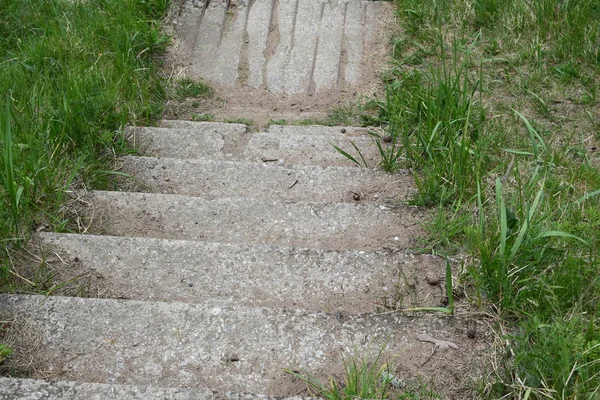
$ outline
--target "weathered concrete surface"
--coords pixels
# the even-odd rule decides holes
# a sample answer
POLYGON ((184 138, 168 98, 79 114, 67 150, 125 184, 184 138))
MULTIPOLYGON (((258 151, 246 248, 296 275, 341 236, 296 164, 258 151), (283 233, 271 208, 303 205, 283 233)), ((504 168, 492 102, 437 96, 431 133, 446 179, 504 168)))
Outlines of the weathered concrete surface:
MULTIPOLYGON (((369 131, 377 130, 376 128, 331 126, 315 125, 290 125, 270 124, 264 132, 278 134, 295 135, 293 134, 308 135, 317 135, 334 136, 343 133, 344 136, 350 137, 367 136, 369 131)), ((215 131, 219 131, 226 135, 232 132, 246 132, 247 126, 243 124, 218 122, 207 122, 180 120, 162 120, 159 126, 166 128, 188 130, 196 130, 200 133, 215 131)), ((323 116, 328 115, 323 112, 323 116)))
POLYGON ((119 236, 131 236, 254 244, 276 244, 286 246, 344 250, 349 249, 374 250, 385 248, 404 248, 415 244, 410 240, 420 233, 418 209, 409 207, 390 207, 365 204, 288 202, 256 200, 243 198, 207 200, 194 197, 175 195, 121 192, 91 191, 84 197, 84 204, 90 204, 81 213, 94 223, 91 228, 93 232, 119 236))
POLYGON ((244 159, 252 161, 259 161, 263 159, 274 159, 293 164, 306 164, 330 166, 357 166, 336 150, 334 145, 349 153, 362 163, 360 156, 351 145, 350 140, 359 148, 369 167, 377 166, 381 158, 372 137, 368 136, 349 137, 341 133, 334 135, 324 135, 304 134, 286 135, 267 133, 254 133, 250 138, 247 146, 243 154, 244 159))
POLYGON ((245 125, 235 124, 229 128, 227 124, 211 123, 204 125, 197 123, 183 124, 188 127, 184 129, 154 128, 134 128, 128 134, 128 140, 147 155, 162 157, 193 159, 198 158, 222 160, 241 160, 259 162, 274 162, 279 161, 290 164, 333 166, 357 166, 333 147, 338 146, 360 160, 360 156, 354 149, 350 141, 356 144, 370 167, 376 166, 381 157, 372 137, 362 128, 333 128, 327 127, 319 134, 321 127, 290 127, 283 129, 271 127, 269 132, 248 133, 245 125))
POLYGON ((247 126, 242 124, 231 124, 206 122, 193 125, 193 129, 141 128, 132 128, 127 133, 127 139, 131 145, 148 155, 167 156, 173 156, 177 158, 209 158, 216 159, 221 158, 234 157, 230 154, 239 154, 239 148, 244 148, 248 139, 247 126))
POLYGON ((380 170, 342 167, 324 167, 305 165, 285 165, 278 163, 233 162, 210 160, 183 160, 168 158, 140 157, 129 156, 122 158, 121 170, 135 178, 133 189, 137 191, 149 191, 170 194, 179 194, 209 199, 233 197, 294 201, 370 203, 376 202, 381 203, 389 202, 397 204, 414 193, 414 183, 408 173, 391 175, 380 170))
POLYGON ((371 83, 377 76, 371 71, 374 53, 382 53, 388 41, 385 25, 393 11, 392 5, 386 2, 352 0, 348 1, 332 0, 321 1, 311 0, 265 0, 209 1, 185 0, 174 25, 181 44, 183 57, 188 61, 187 75, 194 78, 200 78, 223 87, 246 86, 263 89, 276 94, 309 94, 337 90, 345 90, 371 83))
POLYGON ((389 251, 325 250, 283 247, 268 245, 241 245, 161 239, 46 233, 39 233, 36 244, 45 249, 47 263, 59 274, 68 276, 85 276, 92 280, 90 291, 106 293, 113 297, 144 300, 179 301, 194 303, 217 300, 224 303, 254 306, 296 308, 353 314, 376 311, 382 304, 399 306, 399 294, 406 298, 402 306, 413 306, 415 301, 421 306, 439 306, 445 293, 440 287, 429 285, 426 280, 435 277, 443 281, 444 264, 437 258, 389 251), (400 276, 406 290, 396 286, 400 276))
POLYGON ((50 374, 55 371, 59 379, 132 385, 154 385, 184 387, 206 387, 223 392, 232 391, 284 395, 303 389, 305 385, 284 372, 282 368, 301 370, 307 369, 320 378, 332 374, 340 376, 343 368, 342 355, 374 355, 385 347, 383 359, 393 359, 402 371, 411 371, 401 377, 407 379, 419 372, 427 382, 432 375, 453 382, 464 381, 459 360, 469 356, 471 361, 478 359, 474 340, 466 339, 466 332, 454 319, 430 316, 426 318, 406 317, 397 314, 353 316, 344 316, 297 310, 227 306, 217 303, 191 304, 60 297, 0 295, 0 319, 13 321, 14 329, 26 329, 37 334, 40 341, 32 343, 16 335, 11 344, 20 351, 29 351, 38 361, 39 369, 50 374), (457 343, 458 349, 438 350, 432 355, 433 345, 416 339, 422 333, 457 343), (429 356, 434 359, 424 364, 429 356))
MULTIPOLYGON (((187 388, 139 386, 69 381, 58 381, 50 382, 43 380, 10 378, 0 377, 0 398, 7 400, 276 400, 271 397, 261 395, 229 392, 218 394, 211 390, 200 388, 189 389, 187 388)), ((295 396, 277 400, 309 400, 310 398, 295 396)))

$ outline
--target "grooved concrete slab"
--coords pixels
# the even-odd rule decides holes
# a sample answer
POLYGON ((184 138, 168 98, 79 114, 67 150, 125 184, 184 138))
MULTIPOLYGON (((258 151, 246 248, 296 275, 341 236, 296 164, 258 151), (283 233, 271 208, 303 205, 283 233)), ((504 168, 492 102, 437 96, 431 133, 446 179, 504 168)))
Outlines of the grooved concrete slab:
MULTIPOLYGON (((49 382, 44 380, 8 378, 0 377, 0 398, 7 400, 276 400, 265 395, 227 392, 223 393, 216 393, 211 390, 200 388, 191 389, 187 388, 140 386, 70 381, 59 381, 49 382)), ((310 398, 295 396, 277 400, 310 400, 310 398)))
POLYGON ((248 133, 244 124, 223 129, 217 124, 195 126, 191 129, 145 128, 134 128, 129 131, 128 140, 146 154, 161 157, 192 159, 202 158, 224 160, 241 160, 259 162, 275 162, 279 161, 290 164, 307 164, 329 166, 357 166, 332 147, 336 145, 360 160, 359 154, 353 148, 350 141, 357 145, 370 167, 376 166, 381 157, 372 137, 366 134, 356 135, 357 130, 350 130, 354 136, 349 136, 347 128, 327 128, 322 134, 317 134, 319 127, 292 127, 276 133, 266 132, 248 133))
POLYGON ((466 334, 452 319, 432 316, 413 318, 392 314, 377 316, 339 316, 318 312, 219 305, 128 301, 101 299, 34 296, 0 295, 0 319, 13 321, 13 328, 36 333, 40 340, 31 343, 25 335, 15 336, 13 346, 29 353, 38 361, 39 369, 50 374, 55 371, 60 379, 87 382, 188 387, 208 387, 217 391, 251 392, 285 396, 301 390, 305 385, 284 372, 283 368, 308 369, 318 377, 333 374, 340 376, 343 365, 341 355, 349 356, 355 353, 373 356, 385 347, 384 358, 393 358, 401 370, 422 374, 427 382, 433 377, 460 382, 466 378, 455 371, 462 366, 456 364, 457 355, 476 355, 464 339, 466 334), (429 363, 423 363, 432 353, 433 344, 419 341, 416 336, 426 332, 432 336, 455 342, 460 347, 456 350, 437 350, 429 363))
POLYGON ((93 191, 86 195, 84 201, 92 206, 82 211, 87 218, 94 221, 93 231, 110 235, 181 239, 203 241, 262 244, 274 244, 298 247, 312 247, 330 249, 372 249, 409 247, 419 231, 417 208, 337 203, 319 203, 268 201, 249 199, 227 199, 207 200, 187 196, 139 193, 93 191))
POLYGON ((121 170, 135 178, 136 191, 149 191, 170 194, 178 194, 213 199, 221 197, 237 197, 294 201, 371 203, 387 201, 397 203, 406 198, 415 190, 412 178, 407 174, 391 175, 378 170, 342 167, 297 166, 272 163, 234 162, 207 160, 183 160, 168 158, 138 157, 123 157, 121 170))
POLYGON ((276 94, 309 94, 327 91, 349 89, 373 79, 371 68, 373 54, 382 51, 387 41, 383 26, 393 12, 393 6, 387 2, 327 0, 323 1, 309 0, 245 0, 227 1, 185 0, 175 23, 175 29, 181 41, 189 66, 187 73, 190 77, 204 79, 214 84, 225 87, 246 86, 257 89, 265 89, 276 94))
MULTIPOLYGON (((394 284, 401 274, 407 284, 426 285, 426 275, 443 276, 443 262, 433 257, 408 255, 387 251, 333 251, 261 245, 240 245, 159 239, 69 234, 39 233, 38 238, 39 245, 48 250, 46 260, 57 272, 67 268, 72 276, 90 273, 96 287, 108 289, 113 295, 142 300, 183 301, 193 303, 215 300, 230 304, 277 307, 288 307, 354 314, 375 311, 378 303, 393 304, 399 288, 394 284), (55 251, 61 258, 53 257, 55 251)), ((444 291, 429 285, 430 290, 419 305, 439 306, 444 291)))

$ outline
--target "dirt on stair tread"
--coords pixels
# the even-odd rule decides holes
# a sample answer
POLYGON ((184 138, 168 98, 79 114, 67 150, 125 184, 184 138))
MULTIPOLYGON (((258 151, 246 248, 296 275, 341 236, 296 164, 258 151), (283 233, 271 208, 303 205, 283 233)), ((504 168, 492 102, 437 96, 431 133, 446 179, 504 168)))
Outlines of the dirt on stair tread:
POLYGON ((369 250, 406 248, 417 244, 413 240, 421 233, 420 220, 423 214, 417 207, 364 204, 302 202, 286 202, 274 200, 260 200, 240 198, 225 198, 210 200, 180 195, 122 192, 89 191, 81 200, 80 223, 91 233, 121 236, 133 236, 247 244, 273 244, 295 247, 309 247, 338 250, 351 249, 369 250))
POLYGON ((194 304, 35 296, 0 295, 0 318, 13 324, 3 341, 15 348, 19 357, 13 358, 7 368, 23 368, 31 363, 30 357, 36 360, 32 377, 49 376, 53 378, 88 382, 189 387, 207 387, 219 391, 233 391, 285 396, 300 392, 304 385, 281 369, 308 370, 319 378, 333 375, 342 376, 342 354, 346 357, 356 354, 374 356, 384 347, 384 360, 393 362, 395 374, 403 379, 434 380, 434 387, 442 386, 449 395, 457 395, 473 385, 473 364, 481 362, 489 348, 484 334, 470 340, 465 319, 434 316, 407 317, 398 314, 341 316, 320 312, 286 309, 251 308, 218 304, 194 304), (454 343, 459 349, 436 350, 435 345, 417 339, 423 333, 454 343))
POLYGON ((389 251, 369 251, 357 250, 337 251, 261 245, 242 245, 159 239, 50 233, 42 232, 37 235, 35 246, 43 250, 43 259, 55 272, 57 281, 72 283, 56 294, 85 294, 85 296, 198 303, 215 300, 228 304, 270 307, 283 307, 340 312, 350 315, 385 310, 389 307, 441 306, 445 295, 443 285, 433 285, 427 280, 431 277, 444 277, 444 261, 437 257, 389 251))
POLYGON ((375 167, 381 158, 373 136, 366 134, 351 136, 341 132, 346 128, 335 129, 338 132, 331 132, 329 127, 324 127, 328 133, 315 135, 315 127, 296 127, 292 134, 283 134, 271 132, 248 132, 245 125, 222 129, 212 123, 208 125, 198 125, 198 127, 174 128, 139 127, 130 129, 127 135, 129 143, 138 148, 143 154, 150 156, 189 159, 199 158, 220 160, 266 162, 280 162, 292 164, 357 167, 354 163, 335 149, 335 145, 358 159, 365 159, 369 167, 375 167), (355 151, 351 141, 360 151, 360 155, 355 151))
POLYGON ((129 191, 187 195, 209 199, 236 197, 293 201, 333 202, 397 204, 409 198, 416 190, 411 176, 407 173, 388 174, 380 170, 342 167, 325 167, 305 165, 287 165, 277 162, 240 162, 203 159, 182 159, 127 156, 120 159, 120 169, 128 177, 119 177, 120 189, 129 191))
POLYGON ((0 377, 0 398, 14 400, 124 400, 198 400, 312 400, 312 398, 297 396, 276 399, 259 394, 224 392, 220 393, 204 388, 159 387, 155 386, 140 386, 100 383, 69 381, 49 381, 38 379, 21 379, 0 377))

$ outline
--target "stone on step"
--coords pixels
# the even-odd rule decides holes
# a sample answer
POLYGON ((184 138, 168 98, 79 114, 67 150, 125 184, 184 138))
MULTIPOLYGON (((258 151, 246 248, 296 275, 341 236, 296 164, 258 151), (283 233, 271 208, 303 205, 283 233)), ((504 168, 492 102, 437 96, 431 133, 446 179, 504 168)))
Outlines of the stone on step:
POLYGON ((382 304, 390 305, 395 303, 399 294, 418 301, 416 305, 407 303, 402 306, 437 306, 442 302, 443 292, 439 287, 427 285, 426 276, 443 276, 443 263, 435 257, 408 255, 387 251, 380 252, 351 250, 335 251, 260 245, 241 245, 160 239, 49 233, 38 233, 37 241, 47 259, 56 253, 61 262, 51 264, 60 276, 60 281, 65 281, 77 276, 90 276, 84 282, 112 297, 143 300, 180 301, 195 303, 216 299, 232 304, 321 310, 354 314, 374 311, 382 304), (413 286, 411 292, 395 285, 397 281, 413 286))
MULTIPOLYGON (((276 400, 266 396, 233 392, 217 393, 209 389, 169 387, 141 386, 70 381, 51 381, 31 379, 25 379, 0 377, 0 398, 8 400, 276 400)), ((277 400, 309 400, 309 398, 296 396, 277 400)))
POLYGON ((122 165, 121 170, 135 178, 134 187, 149 191, 170 194, 178 194, 212 199, 222 197, 238 197, 294 201, 371 203, 387 201, 397 203, 409 197, 414 190, 412 179, 407 173, 391 175, 379 170, 342 167, 325 167, 305 165, 284 165, 276 162, 266 163, 219 161, 206 159, 200 160, 127 156, 121 159, 122 165))
POLYGON ((92 191, 85 195, 82 203, 85 207, 81 212, 92 225, 88 231, 117 236, 133 236, 247 244, 274 244, 296 247, 311 247, 340 250, 347 249, 375 250, 383 248, 405 248, 411 245, 411 239, 419 234, 419 210, 415 207, 391 207, 368 204, 288 202, 239 198, 226 198, 210 200, 187 196, 143 193, 92 191))
MULTIPOLYGON (((398 366, 397 371, 410 371, 428 382, 432 380, 454 387, 467 384, 461 369, 485 355, 476 349, 477 339, 468 339, 460 320, 438 316, 408 317, 397 314, 350 316, 298 310, 228 306, 216 303, 196 304, 151 302, 50 296, 0 295, 0 319, 11 322, 11 345, 30 355, 38 370, 64 380, 132 385, 154 385, 166 387, 204 387, 221 392, 230 391, 285 396, 300 392, 306 386, 303 382, 285 373, 284 369, 305 370, 322 379, 328 375, 343 376, 343 356, 347 359, 354 354, 372 359, 383 349, 382 361, 391 361, 398 366), (433 353, 434 344, 420 341, 417 336, 424 333, 457 344, 458 349, 438 350, 433 353)), ((401 379, 415 379, 414 375, 402 374, 401 379)))

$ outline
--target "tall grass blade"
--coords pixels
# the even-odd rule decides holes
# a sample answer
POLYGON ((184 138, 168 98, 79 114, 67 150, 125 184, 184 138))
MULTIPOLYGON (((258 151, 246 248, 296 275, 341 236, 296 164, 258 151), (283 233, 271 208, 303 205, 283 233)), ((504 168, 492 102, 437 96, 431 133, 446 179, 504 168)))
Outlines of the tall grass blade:
POLYGON ((506 245, 508 228, 506 208, 504 202, 502 194, 502 184, 499 177, 496 180, 496 202, 499 215, 500 233, 500 254, 503 259, 506 251, 506 245))
POLYGON ((483 209, 483 205, 481 187, 481 183, 480 179, 477 179, 477 201, 479 225, 480 232, 485 235, 485 210, 483 209))
POLYGON ((515 113, 524 123, 530 136, 531 143, 534 156, 536 160, 539 158, 538 142, 545 150, 546 146, 543 140, 527 118, 519 112, 513 109, 515 113))
POLYGON ((359 166, 361 166, 361 164, 351 155, 337 146, 332 144, 332 145, 335 149, 337 151, 349 160, 353 162, 359 166))
POLYGON ((511 249, 511 255, 510 253, 509 264, 514 259, 522 244, 526 234, 529 229, 531 221, 536 210, 539 204, 543 194, 543 186, 538 192, 531 207, 527 213, 525 220, 522 225, 517 238, 511 249))
POLYGON ((446 290, 448 302, 448 306, 447 307, 450 312, 448 313, 452 315, 454 314, 454 306, 453 289, 452 272, 450 263, 447 259, 446 262, 446 269, 445 273, 446 277, 446 290))
POLYGON ((7 99, 6 103, 2 110, 0 110, 0 126, 1 134, 4 146, 5 182, 6 189, 9 196, 14 229, 15 237, 19 237, 19 207, 20 201, 23 191, 23 187, 17 187, 14 177, 14 168, 13 147, 11 127, 11 120, 10 101, 7 99))
POLYGON ((369 168, 368 167, 367 163, 361 151, 356 145, 353 141, 350 141, 351 145, 352 145, 359 155, 362 161, 365 168, 369 168))
POLYGON ((547 231, 538 236, 540 237, 538 238, 549 237, 558 237, 563 238, 574 239, 579 241, 585 245, 589 247, 589 243, 580 237, 563 231, 547 231))
POLYGON ((583 202, 590 198, 600 194, 600 189, 595 191, 594 191, 586 194, 575 201, 574 204, 578 205, 583 202))

